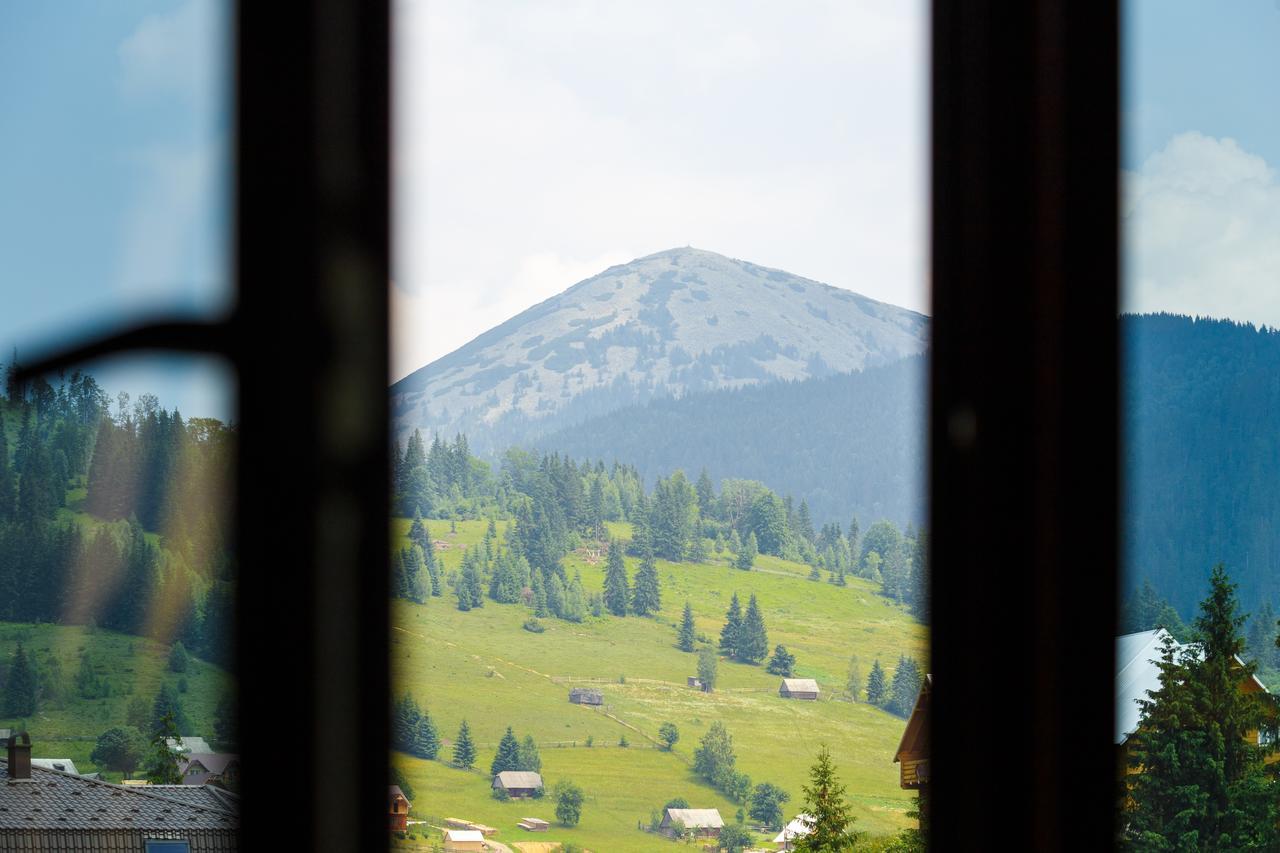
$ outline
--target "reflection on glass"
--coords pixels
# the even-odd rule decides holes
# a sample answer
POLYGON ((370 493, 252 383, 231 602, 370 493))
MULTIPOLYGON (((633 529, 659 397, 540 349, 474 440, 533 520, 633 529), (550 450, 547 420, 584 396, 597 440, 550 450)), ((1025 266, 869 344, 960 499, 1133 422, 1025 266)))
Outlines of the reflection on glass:
POLYGON ((928 729, 914 712, 928 682, 923 377, 929 334, 923 270, 925 13, 921 3, 746 9, 737 4, 634 4, 600 9, 408 2, 397 5, 397 253, 393 290, 392 749, 391 829, 395 847, 551 840, 594 850, 656 850, 681 836, 730 847, 788 845, 810 831, 818 793, 843 785, 852 823, 821 830, 918 844, 917 795, 928 791, 928 729))
POLYGON ((1277 846, 1277 796, 1269 768, 1279 757, 1275 751, 1276 703, 1270 691, 1280 688, 1275 605, 1280 588, 1280 430, 1280 334, 1280 301, 1273 283, 1280 267, 1276 235, 1280 220, 1280 125, 1273 111, 1255 109, 1256 98, 1266 98, 1280 72, 1274 45, 1280 34, 1280 10, 1272 3, 1251 2, 1222 6, 1130 0, 1124 4, 1123 184, 1124 290, 1121 320, 1125 499, 1122 509, 1123 558, 1121 636, 1117 641, 1117 745, 1122 786, 1119 836, 1142 849, 1194 836, 1199 849, 1277 846))

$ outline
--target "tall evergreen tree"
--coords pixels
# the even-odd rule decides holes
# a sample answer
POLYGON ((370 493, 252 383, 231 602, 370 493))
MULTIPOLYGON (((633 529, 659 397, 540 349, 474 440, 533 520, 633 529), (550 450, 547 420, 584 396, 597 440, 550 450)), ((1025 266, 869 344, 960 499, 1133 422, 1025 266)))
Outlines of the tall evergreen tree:
POLYGON ((608 542, 608 554, 604 585, 604 603, 611 614, 618 616, 625 616, 628 609, 628 601, 630 593, 623 555, 623 544, 619 541, 608 542))
POLYGON ((850 554, 855 556, 860 554, 859 548, 860 542, 860 527, 858 519, 855 515, 850 522, 846 535, 850 554))
POLYGON ((656 612, 661 609, 660 583, 653 552, 648 550, 641 559, 640 565, 635 576, 632 600, 632 609, 638 616, 646 616, 656 612))
POLYGON ((726 614, 726 621, 720 633, 719 648, 722 654, 732 657, 737 657, 742 624, 742 611, 738 596, 735 590, 726 614))
POLYGON ((14 473, 10 463, 7 439, 3 415, 0 415, 0 521, 8 520, 14 517, 16 506, 16 485, 14 473))
POLYGON ((750 597, 743 621, 736 649, 738 659, 744 662, 755 664, 764 660, 768 654, 768 640, 762 614, 754 592, 750 597))
POLYGON ((794 654, 789 653, 784 645, 777 645, 767 667, 769 673, 785 677, 792 677, 796 660, 794 654))
POLYGON ((693 652, 695 644, 696 636, 694 620, 690 603, 686 601, 682 617, 682 622, 679 632, 677 645, 680 650, 686 652, 693 652))
POLYGON ((888 700, 885 674, 877 658, 868 676, 866 691, 866 701, 871 704, 881 706, 888 700))
POLYGON ((476 748, 472 739, 468 723, 463 719, 454 745, 453 752, 453 762, 456 766, 469 769, 473 766, 476 758, 476 748))
POLYGON ((796 840, 794 850, 816 853, 841 853, 854 849, 861 836, 852 829, 855 820, 844 797, 846 787, 837 780, 829 749, 823 745, 810 772, 810 784, 803 786, 805 798, 802 812, 811 818, 808 822, 810 831, 796 840))
POLYGON ((735 567, 741 570, 750 570, 753 566, 758 552, 757 539, 754 530, 748 536, 745 543, 736 556, 735 563, 735 567))
POLYGON ((710 647, 705 647, 699 651, 697 668, 699 680, 703 686, 703 691, 710 692, 714 689, 717 678, 718 660, 715 650, 710 647))
POLYGON ((177 693, 166 681, 161 686, 157 693, 152 709, 150 728, 152 734, 164 727, 166 718, 174 727, 177 735, 184 731, 190 733, 191 726, 177 693))
POLYGON ((921 679, 918 665, 915 660, 901 655, 892 679, 889 698, 886 707, 890 712, 906 718, 911 712, 920 689, 921 679))
POLYGON ((179 728, 172 714, 167 712, 154 724, 145 772, 147 779, 152 785, 179 785, 183 781, 178 750, 182 744, 179 728), (169 746, 168 739, 175 739, 177 748, 169 746))
POLYGON ((518 764, 515 769, 522 771, 535 772, 540 772, 542 767, 540 755, 536 743, 531 735, 527 734, 521 742, 518 752, 518 764))
POLYGON ((28 717, 36 712, 37 684, 36 675, 23 645, 20 640, 15 651, 5 684, 4 697, 4 714, 8 717, 28 717))
POLYGON ((498 745, 490 770, 490 776, 506 771, 519 769, 520 759, 520 745, 513 732, 512 728, 508 726, 498 745))
POLYGON ((429 712, 424 708, 417 724, 410 752, 419 757, 428 760, 435 760, 438 756, 440 745, 440 741, 437 728, 429 712))

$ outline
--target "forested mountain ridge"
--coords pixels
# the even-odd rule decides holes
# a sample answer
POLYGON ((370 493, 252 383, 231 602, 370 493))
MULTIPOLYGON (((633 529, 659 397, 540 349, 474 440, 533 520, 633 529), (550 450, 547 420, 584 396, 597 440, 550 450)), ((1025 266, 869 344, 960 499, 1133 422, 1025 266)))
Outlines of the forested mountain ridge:
POLYGON ((1186 619, 1193 613, 1214 564, 1224 562, 1239 585, 1240 603, 1246 611, 1256 611, 1264 602, 1280 600, 1280 401, 1280 331, 1246 323, 1160 314, 1122 317, 1119 321, 1123 351, 1122 441, 1125 500, 1120 513, 1126 581, 1132 590, 1148 578, 1186 619))
POLYGON ((656 253, 609 269, 525 311, 391 386, 395 433, 404 441, 415 427, 427 432, 468 433, 474 450, 484 456, 528 441, 535 435, 648 399, 783 380, 803 379, 886 364, 926 349, 928 320, 925 316, 798 276, 697 249, 683 248, 656 253))
POLYGON ((900 524, 921 524, 926 516, 924 496, 926 359, 915 357, 854 373, 663 399, 625 408, 549 434, 535 441, 538 447, 578 458, 627 459, 647 483, 680 469, 692 472, 705 468, 714 482, 730 476, 757 479, 807 504, 816 523, 845 520, 852 514, 864 519, 890 518, 900 524))

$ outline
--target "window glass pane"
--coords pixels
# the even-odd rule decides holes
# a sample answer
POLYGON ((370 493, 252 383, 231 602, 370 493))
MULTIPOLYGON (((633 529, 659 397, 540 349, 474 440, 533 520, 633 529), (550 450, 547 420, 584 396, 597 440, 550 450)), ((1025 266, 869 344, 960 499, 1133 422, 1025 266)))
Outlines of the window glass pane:
POLYGON ((1124 9, 1122 194, 1124 293, 1121 320, 1124 493, 1121 637, 1118 641, 1116 738, 1128 797, 1121 830, 1134 835, 1148 830, 1167 837, 1175 830, 1167 818, 1186 804, 1178 797, 1230 783, 1230 804, 1249 813, 1231 825, 1195 816, 1178 832, 1198 830, 1201 846, 1275 844, 1274 793, 1247 783, 1266 779, 1261 766, 1275 760, 1271 713, 1260 695, 1280 687, 1275 608, 1280 602, 1280 475, 1280 384, 1279 292, 1273 284, 1280 269, 1280 190, 1275 171, 1280 162, 1280 118, 1265 107, 1280 73, 1280 11, 1274 3, 1250 2, 1223 5, 1125 0, 1124 9), (1196 650, 1217 668, 1187 657, 1186 669, 1162 680, 1156 661, 1166 634, 1179 644, 1169 650, 1180 662, 1182 649, 1196 650), (1178 773, 1152 756, 1163 749, 1183 766, 1178 773), (1196 685, 1205 686, 1210 699, 1184 703, 1196 685), (1137 703, 1150 689, 1161 691, 1145 713, 1137 703), (1212 761, 1225 762, 1226 778, 1213 779, 1212 761), (1162 725, 1192 707, 1173 730, 1162 725), (1249 791, 1268 800, 1253 811, 1249 791), (1225 724, 1221 744, 1210 732, 1225 724))
POLYGON ((0 391, 0 729, 5 736, 4 775, 35 777, 84 814, 69 817, 21 799, 24 786, 0 786, 0 832, 19 827, 36 847, 65 847, 67 825, 142 832, 150 849, 185 849, 188 833, 234 840, 238 790, 233 677, 235 378, 227 365, 213 358, 139 356, 101 360, 58 374, 19 381, 14 366, 155 316, 215 319, 230 307, 228 221, 229 181, 230 3, 207 0, 157 0, 133 4, 25 4, 6 9, 0 33, 1 128, 6 154, 0 165, 0 259, 0 348, 4 353, 0 391), (150 797, 84 780, 83 776, 148 788, 150 797))
POLYGON ((906 725, 929 667, 927 646, 924 385, 929 327, 925 274, 927 16, 924 3, 809 4, 800 10, 775 4, 492 4, 396 3, 396 241, 391 392, 395 446, 392 534, 393 784, 391 828, 440 844, 441 829, 491 833, 502 843, 548 839, 612 851, 657 849, 657 834, 746 834, 754 845, 805 829, 803 786, 825 743, 859 830, 883 839, 914 825, 914 794, 928 778, 927 737, 906 725))

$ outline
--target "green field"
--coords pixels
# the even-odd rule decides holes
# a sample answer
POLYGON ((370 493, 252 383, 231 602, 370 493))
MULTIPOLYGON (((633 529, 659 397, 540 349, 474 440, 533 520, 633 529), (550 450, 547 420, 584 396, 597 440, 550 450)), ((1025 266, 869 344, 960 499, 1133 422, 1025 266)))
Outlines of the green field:
MULTIPOLYGON (((483 609, 459 613, 449 592, 422 605, 396 601, 392 613, 392 667, 397 690, 409 689, 430 710, 446 743, 441 758, 447 758, 460 721, 467 718, 479 748, 476 773, 400 755, 395 756, 415 790, 413 817, 433 822, 455 816, 499 827, 499 840, 569 840, 596 851, 645 851, 667 843, 636 828, 669 799, 682 795, 694 807, 715 807, 730 822, 739 808, 691 774, 692 752, 712 721, 722 721, 734 739, 739 767, 756 781, 772 781, 792 794, 788 817, 799 809, 806 773, 820 742, 831 748, 861 830, 882 836, 908 825, 909 796, 898 787, 893 755, 905 721, 865 704, 832 699, 842 688, 851 654, 858 654, 864 675, 876 657, 890 670, 902 651, 925 663, 927 632, 905 612, 882 599, 870 583, 852 578, 845 589, 807 580, 808 567, 764 556, 750 573, 730 568, 726 556, 714 565, 659 563, 664 608, 657 618, 588 617, 581 625, 548 618, 542 635, 521 629, 529 609, 487 601, 483 609), (733 591, 745 601, 752 592, 759 597, 772 646, 781 642, 798 657, 796 676, 817 678, 825 697, 816 703, 778 698, 778 678, 757 667, 720 661, 717 691, 708 695, 685 687, 685 678, 696 673, 695 657, 675 648, 676 630, 685 600, 691 601, 699 634, 716 639, 733 591), (579 827, 527 835, 513 825, 524 815, 555 820, 552 800, 501 803, 490 798, 487 770, 499 738, 509 724, 520 738, 531 733, 540 745, 547 785, 566 778, 580 784, 587 797, 579 827), (603 710, 572 705, 566 700, 571 686, 589 684, 605 692, 603 710), (653 740, 665 720, 677 724, 682 738, 670 754, 656 749, 653 740), (624 733, 632 746, 617 746, 624 733)), ((481 542, 485 522, 457 522, 457 534, 450 534, 448 521, 428 521, 432 538, 450 543, 439 555, 448 572, 460 565, 463 546, 481 542)), ((569 574, 580 570, 586 591, 601 589, 604 567, 575 552, 565 560, 569 574)), ((393 543, 405 545, 409 521, 397 518, 392 525, 393 543)), ((627 536, 625 525, 614 525, 613 534, 627 536)), ((629 575, 637 562, 627 558, 629 575)))
MULTIPOLYGON (((56 658, 61 668, 60 697, 42 704, 33 716, 20 721, 0 718, 0 728, 25 726, 31 735, 34 758, 71 758, 82 773, 100 770, 88 759, 98 735, 111 727, 125 724, 126 709, 135 696, 140 696, 150 705, 163 682, 167 681, 176 689, 180 678, 186 678, 187 692, 178 695, 195 733, 212 742, 214 710, 220 697, 230 684, 229 676, 218 667, 192 657, 186 672, 180 675, 167 670, 169 646, 143 638, 88 627, 10 623, 0 623, 0 658, 7 667, 19 641, 40 667, 47 669, 49 657, 56 658), (80 667, 80 653, 88 648, 96 664, 96 671, 110 681, 112 693, 107 699, 84 700, 75 693, 74 678, 80 667)), ((117 779, 119 774, 106 773, 104 778, 117 779)))

